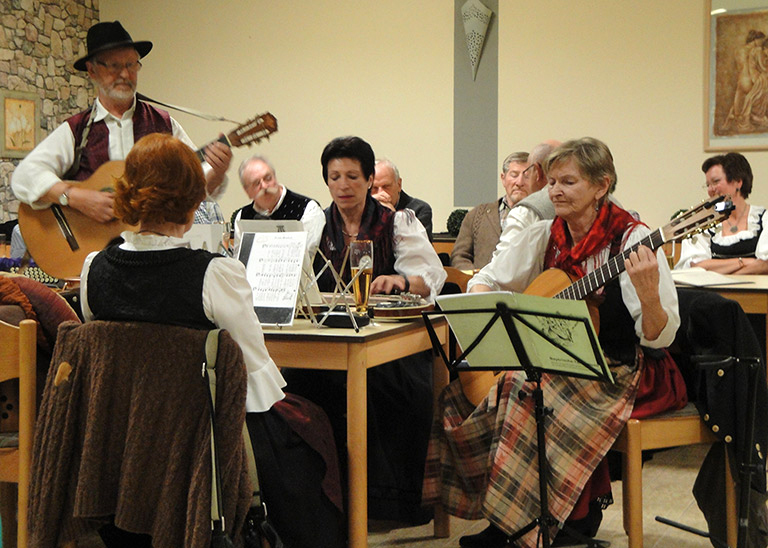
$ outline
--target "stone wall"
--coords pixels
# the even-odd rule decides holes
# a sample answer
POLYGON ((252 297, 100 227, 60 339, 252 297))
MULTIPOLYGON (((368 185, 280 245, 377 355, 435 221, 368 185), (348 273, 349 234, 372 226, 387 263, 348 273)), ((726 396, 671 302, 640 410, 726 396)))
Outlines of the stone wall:
MULTIPOLYGON (((69 116, 86 108, 91 98, 91 87, 86 74, 75 70, 72 65, 74 60, 86 54, 86 30, 99 20, 98 0, 0 0, 0 89, 35 92, 41 97, 40 140, 69 116)), ((19 160, 0 157, 0 223, 15 218, 18 204, 10 189, 10 178, 19 160)))

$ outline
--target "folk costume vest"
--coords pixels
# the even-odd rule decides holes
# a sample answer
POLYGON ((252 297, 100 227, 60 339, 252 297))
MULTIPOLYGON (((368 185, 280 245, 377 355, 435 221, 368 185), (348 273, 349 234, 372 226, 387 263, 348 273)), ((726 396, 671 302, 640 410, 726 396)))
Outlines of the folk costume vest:
POLYGON ((312 199, 286 189, 286 194, 280 206, 269 215, 263 215, 255 210, 252 203, 243 207, 236 213, 234 218, 237 218, 237 213, 240 212, 240 219, 249 220, 301 220, 308 204, 312 199))
POLYGON ((763 229, 763 210, 758 214, 757 221, 757 229, 754 235, 748 239, 740 240, 731 245, 725 245, 717 244, 713 239, 720 227, 715 227, 708 230, 710 237, 710 243, 712 258, 717 259, 722 259, 744 257, 755 257, 756 248, 763 229))
POLYGON ((122 250, 116 245, 111 245, 94 257, 88 275, 88 303, 96 320, 129 321, 142 321, 183 326, 200 329, 212 329, 216 327, 205 315, 202 296, 204 275, 209 264, 217 255, 201 250, 178 248, 168 250, 139 252, 122 250))
MULTIPOLYGON (((66 179, 81 181, 87 179, 103 164, 110 160, 109 155, 109 130, 105 122, 102 120, 91 124, 85 146, 82 150, 79 159, 79 166, 75 172, 67 174, 66 179)), ((134 142, 138 141, 141 137, 151 133, 172 133, 171 116, 166 112, 137 100, 133 116, 134 142)), ((74 136, 76 147, 80 146, 84 132, 86 131, 93 107, 93 105, 88 109, 75 115, 67 120, 74 136)))

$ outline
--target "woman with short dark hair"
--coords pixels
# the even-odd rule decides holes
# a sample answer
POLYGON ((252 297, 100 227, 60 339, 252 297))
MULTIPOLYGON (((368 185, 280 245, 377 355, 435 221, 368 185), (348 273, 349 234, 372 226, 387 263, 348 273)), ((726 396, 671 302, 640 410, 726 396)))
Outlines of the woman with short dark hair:
MULTIPOLYGON (((349 265, 344 266, 350 240, 361 239, 373 241, 373 278, 370 293, 414 293, 431 300, 439 293, 447 276, 422 224, 411 210, 392 212, 371 196, 375 170, 375 157, 372 147, 360 137, 341 137, 330 141, 321 154, 322 174, 332 198, 332 205, 325 210, 326 222, 319 249, 348 283, 351 278, 349 265)), ((432 413, 432 358, 430 350, 369 369, 368 374, 368 513, 372 519, 394 520, 414 524, 425 523, 431 519, 432 511, 421 507, 421 487, 432 413)), ((291 390, 322 406, 332 423, 339 453, 345 454, 346 430, 346 376, 343 372, 296 370, 284 371, 291 390)), ((334 291, 336 281, 327 269, 317 282, 321 291, 334 291)), ((315 271, 325 265, 319 252, 315 259, 315 271)))

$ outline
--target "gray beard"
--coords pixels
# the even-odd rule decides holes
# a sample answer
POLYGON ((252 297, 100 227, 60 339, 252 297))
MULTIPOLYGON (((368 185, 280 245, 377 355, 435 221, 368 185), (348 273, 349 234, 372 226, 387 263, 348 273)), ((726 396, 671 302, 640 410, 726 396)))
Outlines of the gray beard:
POLYGON ((109 89, 99 86, 100 92, 111 99, 123 101, 128 100, 132 100, 134 96, 136 91, 133 86, 130 91, 126 91, 118 90, 113 88, 109 89))

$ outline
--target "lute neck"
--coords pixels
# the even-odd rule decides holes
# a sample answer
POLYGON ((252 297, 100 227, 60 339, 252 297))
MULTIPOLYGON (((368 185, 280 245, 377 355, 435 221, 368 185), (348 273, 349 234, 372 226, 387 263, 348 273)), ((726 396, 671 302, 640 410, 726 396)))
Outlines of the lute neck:
POLYGON ((654 251, 664 243, 664 238, 661 229, 657 229, 634 245, 609 259, 606 263, 594 271, 581 278, 554 296, 554 298, 573 300, 581 300, 618 276, 625 271, 624 263, 631 252, 642 244, 654 251))

